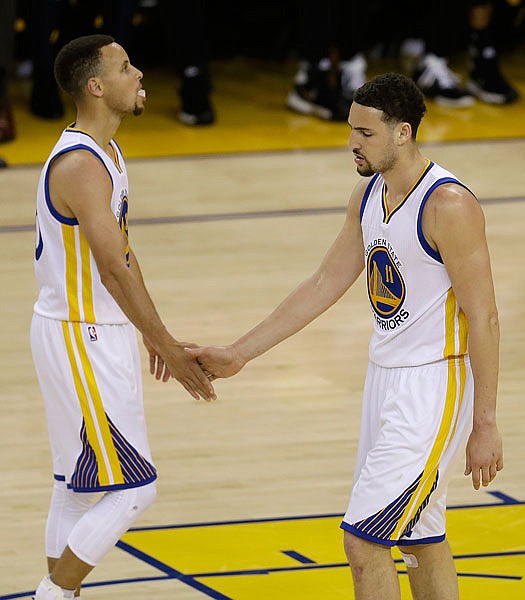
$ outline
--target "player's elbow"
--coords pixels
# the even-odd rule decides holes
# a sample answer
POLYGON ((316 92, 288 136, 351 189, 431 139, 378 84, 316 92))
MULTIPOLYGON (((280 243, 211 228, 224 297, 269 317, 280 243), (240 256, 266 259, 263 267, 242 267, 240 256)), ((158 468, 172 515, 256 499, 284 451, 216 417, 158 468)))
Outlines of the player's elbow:
POLYGON ((102 266, 98 266, 101 282, 110 294, 114 295, 116 290, 121 287, 120 283, 123 275, 123 270, 128 268, 124 265, 119 265, 114 263, 110 263, 102 266))

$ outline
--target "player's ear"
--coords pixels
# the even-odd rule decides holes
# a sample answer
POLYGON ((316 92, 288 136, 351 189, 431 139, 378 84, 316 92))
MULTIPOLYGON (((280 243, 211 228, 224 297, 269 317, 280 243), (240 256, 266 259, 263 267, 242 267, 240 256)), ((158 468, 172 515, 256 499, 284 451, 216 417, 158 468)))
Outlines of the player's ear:
POLYGON ((102 96, 103 92, 103 87, 101 82, 99 78, 95 77, 88 78, 87 87, 88 93, 98 97, 102 96))
POLYGON ((397 130, 396 140, 399 145, 403 145, 412 138, 412 128, 409 122, 403 122, 398 125, 397 130))

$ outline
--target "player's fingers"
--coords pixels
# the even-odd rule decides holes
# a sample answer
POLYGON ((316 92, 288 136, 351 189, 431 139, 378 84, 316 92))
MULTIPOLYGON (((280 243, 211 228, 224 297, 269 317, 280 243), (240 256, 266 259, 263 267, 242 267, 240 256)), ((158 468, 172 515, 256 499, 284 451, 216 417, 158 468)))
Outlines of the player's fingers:
POLYGON ((149 357, 149 366, 150 372, 153 376, 155 374, 156 362, 156 355, 150 352, 149 357))
POLYGON ((474 489, 479 490, 480 486, 480 472, 479 468, 477 469, 473 469, 472 472, 472 480, 474 489))
POLYGON ((497 472, 497 468, 496 464, 491 464, 489 468, 490 481, 494 480, 494 479, 496 476, 497 472))
POLYGON ((156 372, 155 376, 157 380, 160 380, 162 376, 164 366, 164 362, 162 358, 159 356, 157 356, 156 372))
POLYGON ((470 474, 472 470, 471 467, 470 458, 467 454, 466 461, 466 465, 464 473, 465 476, 471 475, 470 474))
POLYGON ((489 485, 491 481, 490 473, 490 469, 489 466, 483 466, 481 470, 482 474, 482 485, 485 487, 489 485))
POLYGON ((504 467, 503 462, 503 458, 501 458, 497 460, 496 467, 497 471, 499 471, 503 469, 504 467))
POLYGON ((216 399, 215 393, 210 381, 206 376, 202 370, 199 367, 197 371, 194 372, 194 384, 202 398, 209 402, 216 399))
POLYGON ((171 374, 166 364, 164 368, 164 373, 162 379, 162 380, 165 384, 171 377, 171 374))
POLYGON ((200 398, 199 394, 193 388, 193 387, 189 382, 182 380, 179 379, 179 381, 188 392, 194 399, 199 400, 200 398))

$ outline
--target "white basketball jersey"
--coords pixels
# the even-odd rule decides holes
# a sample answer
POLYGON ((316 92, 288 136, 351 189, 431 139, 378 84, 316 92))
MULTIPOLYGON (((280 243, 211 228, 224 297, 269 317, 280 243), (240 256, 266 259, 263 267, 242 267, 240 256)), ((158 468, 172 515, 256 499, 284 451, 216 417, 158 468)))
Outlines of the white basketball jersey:
POLYGON ((375 325, 369 348, 370 360, 383 367, 416 366, 467 353, 467 319, 459 307, 452 289, 450 279, 440 256, 425 239, 422 228, 423 209, 431 193, 440 185, 452 182, 464 186, 448 171, 429 161, 425 169, 402 201, 390 212, 386 202, 386 187, 382 177, 377 173, 369 183, 361 203, 361 218, 367 275, 367 288, 375 325))
MULTIPOLYGON (((85 237, 76 219, 61 215, 56 209, 49 191, 49 172, 55 159, 67 152, 81 149, 93 153, 104 165, 111 178, 113 189, 111 200, 111 209, 127 242, 128 230, 128 178, 122 154, 114 139, 110 145, 115 157, 110 158, 89 135, 81 130, 70 127, 63 132, 43 168, 40 178, 37 195, 35 271, 39 289, 39 295, 34 307, 36 313, 49 318, 67 321, 108 324, 127 323, 128 319, 102 283, 95 261, 85 237)), ((129 248, 127 244, 125 260, 129 263, 129 248)))

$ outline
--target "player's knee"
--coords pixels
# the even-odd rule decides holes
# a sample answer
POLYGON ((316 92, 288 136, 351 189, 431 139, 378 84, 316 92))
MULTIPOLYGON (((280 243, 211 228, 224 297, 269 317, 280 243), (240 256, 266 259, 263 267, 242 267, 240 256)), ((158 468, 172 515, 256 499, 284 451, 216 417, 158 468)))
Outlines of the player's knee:
POLYGON ((347 531, 344 531, 344 547, 347 559, 353 570, 356 569, 360 569, 366 561, 366 559, 369 542, 358 537, 347 531))
POLYGON ((141 513, 145 510, 152 505, 156 498, 157 492, 156 485, 153 481, 153 483, 135 489, 137 493, 136 500, 137 510, 141 513))
POLYGON ((154 482, 145 486, 107 493, 111 498, 115 513, 123 523, 131 524, 149 507, 152 505, 156 497, 156 486, 154 482))

